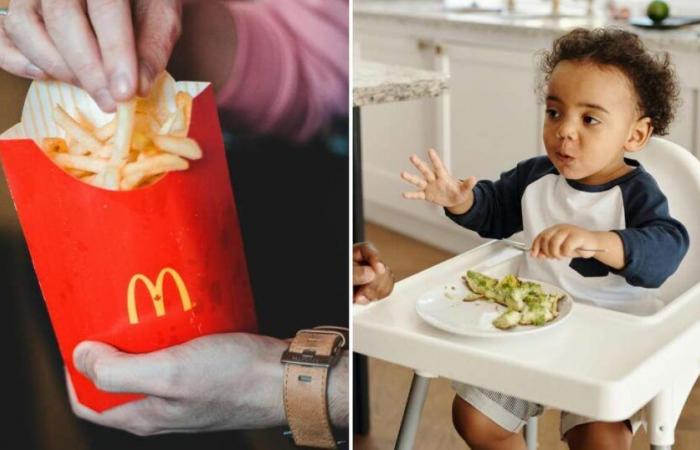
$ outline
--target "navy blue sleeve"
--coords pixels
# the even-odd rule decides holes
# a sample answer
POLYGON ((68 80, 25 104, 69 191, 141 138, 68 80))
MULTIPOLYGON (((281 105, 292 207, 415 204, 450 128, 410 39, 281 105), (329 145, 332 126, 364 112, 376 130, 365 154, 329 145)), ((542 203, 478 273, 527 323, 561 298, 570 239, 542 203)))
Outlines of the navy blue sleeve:
POLYGON ((625 265, 622 270, 613 272, 622 276, 632 285, 650 288, 656 288, 662 285, 664 281, 676 271, 689 247, 689 237, 686 229, 680 222, 670 216, 667 199, 651 176, 646 172, 635 178, 634 182, 621 186, 625 211, 626 228, 622 230, 614 230, 623 241, 625 265))
POLYGON ((527 185, 555 169, 546 157, 537 157, 520 162, 515 168, 501 174, 497 181, 482 180, 477 183, 473 190, 474 202, 470 210, 463 214, 457 215, 450 213, 445 207, 445 212, 448 217, 459 225, 477 232, 481 237, 497 239, 506 238, 523 229, 521 205, 521 197, 527 185))

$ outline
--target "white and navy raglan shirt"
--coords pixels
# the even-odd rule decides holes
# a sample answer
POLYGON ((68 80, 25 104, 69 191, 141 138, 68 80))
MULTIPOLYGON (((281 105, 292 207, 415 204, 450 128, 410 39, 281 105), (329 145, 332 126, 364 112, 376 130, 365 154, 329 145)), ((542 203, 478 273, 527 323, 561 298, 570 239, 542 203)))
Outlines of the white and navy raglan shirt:
POLYGON ((588 185, 564 178, 545 155, 520 162, 515 168, 502 174, 497 182, 480 180, 474 188, 474 204, 468 212, 458 215, 445 212, 455 222, 478 233, 482 237, 498 239, 523 231, 529 245, 541 231, 558 224, 569 224, 593 231, 611 231, 617 233, 623 242, 625 265, 622 270, 615 270, 593 258, 539 259, 526 256, 519 270, 519 276, 558 285, 579 301, 630 313, 647 314, 655 312, 662 304, 654 292, 677 268, 687 251, 689 243, 688 233, 682 224, 670 216, 667 200, 651 175, 636 160, 624 159, 634 169, 615 180, 599 185, 588 185))

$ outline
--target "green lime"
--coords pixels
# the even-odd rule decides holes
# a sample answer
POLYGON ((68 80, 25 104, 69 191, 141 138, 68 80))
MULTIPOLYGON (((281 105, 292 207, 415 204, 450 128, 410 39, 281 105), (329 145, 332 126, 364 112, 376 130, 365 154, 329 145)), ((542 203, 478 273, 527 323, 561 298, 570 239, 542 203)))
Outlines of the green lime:
POLYGON ((660 23, 669 16, 669 7, 667 3, 663 1, 659 0, 654 0, 648 5, 647 12, 647 16, 655 23, 660 23))

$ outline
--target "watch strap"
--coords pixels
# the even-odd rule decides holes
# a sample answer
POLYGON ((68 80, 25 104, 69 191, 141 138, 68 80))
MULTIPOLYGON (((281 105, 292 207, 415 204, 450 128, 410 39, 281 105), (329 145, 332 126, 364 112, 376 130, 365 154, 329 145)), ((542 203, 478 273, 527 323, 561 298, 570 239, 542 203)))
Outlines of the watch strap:
POLYGON ((283 355, 282 362, 286 364, 284 375, 284 402, 287 419, 296 445, 323 448, 336 448, 336 443, 332 433, 327 403, 327 388, 329 368, 334 364, 340 352, 344 339, 339 333, 331 331, 315 330, 300 330, 293 340, 288 351, 283 355))

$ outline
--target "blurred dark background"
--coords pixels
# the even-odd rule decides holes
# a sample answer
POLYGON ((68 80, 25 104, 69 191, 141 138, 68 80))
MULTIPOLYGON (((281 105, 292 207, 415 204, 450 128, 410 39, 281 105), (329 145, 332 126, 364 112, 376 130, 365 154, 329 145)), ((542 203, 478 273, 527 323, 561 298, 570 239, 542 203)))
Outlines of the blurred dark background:
MULTIPOLYGON (((225 133, 228 161, 253 288, 261 333, 282 338, 292 337, 297 329, 319 325, 348 325, 349 260, 348 179, 348 120, 341 120, 308 145, 299 146, 271 139, 262 139, 235 133, 225 133)), ((3 307, 0 317, 0 354, 4 357, 2 387, 5 392, 5 419, 0 437, 0 448, 46 450, 121 449, 241 449, 262 450, 295 448, 279 429, 250 431, 168 435, 144 438, 90 424, 73 416, 68 404, 61 358, 4 178, 0 172, 0 295, 3 307)), ((21 107, 28 83, 0 72, 0 132, 19 122, 21 107)))

